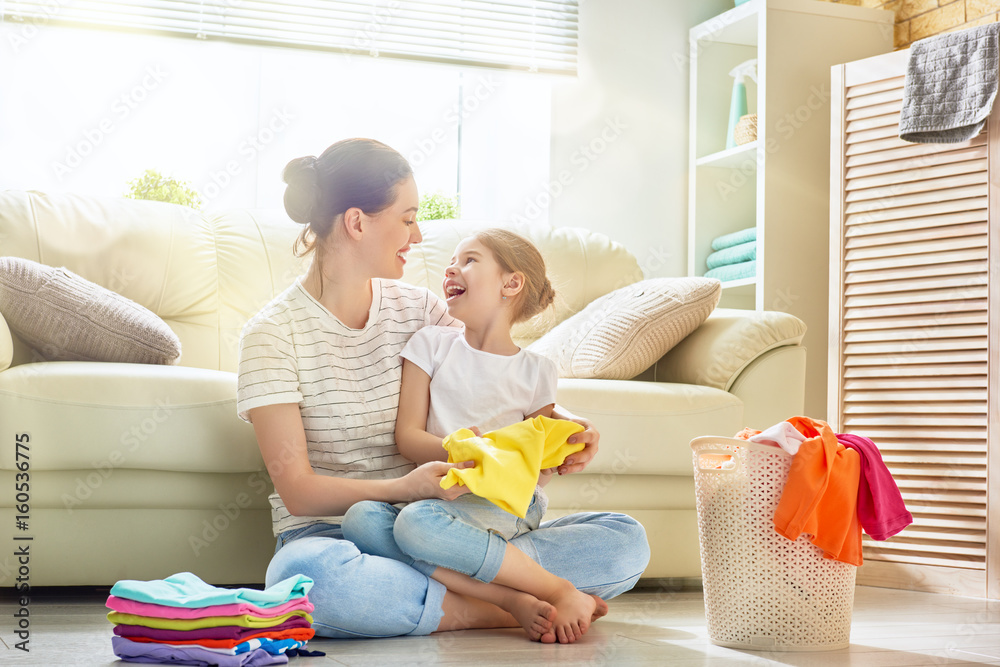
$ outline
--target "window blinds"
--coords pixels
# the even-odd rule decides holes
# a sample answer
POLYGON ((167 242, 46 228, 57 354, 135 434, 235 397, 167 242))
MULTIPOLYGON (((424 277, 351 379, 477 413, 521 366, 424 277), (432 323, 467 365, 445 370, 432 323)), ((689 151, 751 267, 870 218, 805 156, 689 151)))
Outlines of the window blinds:
POLYGON ((261 0, 149 0, 132 2, 107 0, 46 0, 26 1, 0 0, 2 19, 9 23, 64 24, 147 31, 241 42, 317 49, 350 54, 573 75, 577 71, 578 0, 296 0, 281 2, 261 0))

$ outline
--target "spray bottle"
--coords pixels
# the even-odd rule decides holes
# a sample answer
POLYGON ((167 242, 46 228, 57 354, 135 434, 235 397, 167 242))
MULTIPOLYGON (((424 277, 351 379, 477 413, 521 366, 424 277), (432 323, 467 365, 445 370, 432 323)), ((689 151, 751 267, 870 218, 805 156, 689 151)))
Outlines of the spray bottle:
POLYGON ((745 77, 749 76, 756 84, 757 80, 757 59, 751 59, 741 63, 731 70, 729 74, 734 78, 726 142, 726 149, 732 148, 737 145, 734 134, 736 126, 741 117, 748 113, 747 98, 745 82, 745 77))

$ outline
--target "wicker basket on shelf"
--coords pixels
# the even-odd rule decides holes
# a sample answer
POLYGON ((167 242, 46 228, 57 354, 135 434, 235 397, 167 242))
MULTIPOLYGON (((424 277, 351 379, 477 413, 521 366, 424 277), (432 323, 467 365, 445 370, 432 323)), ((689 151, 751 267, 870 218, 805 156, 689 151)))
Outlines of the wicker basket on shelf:
POLYGON ((741 117, 736 126, 734 132, 734 138, 737 145, 745 144, 757 140, 757 114, 749 114, 741 117))

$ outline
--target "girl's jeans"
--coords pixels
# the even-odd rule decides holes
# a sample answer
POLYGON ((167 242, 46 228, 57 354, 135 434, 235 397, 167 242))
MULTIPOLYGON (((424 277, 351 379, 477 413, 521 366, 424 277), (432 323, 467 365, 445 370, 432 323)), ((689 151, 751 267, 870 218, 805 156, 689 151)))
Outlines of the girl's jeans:
POLYGON ((364 501, 353 506, 344 518, 344 525, 314 524, 282 533, 265 579, 268 586, 299 572, 315 580, 308 597, 315 606, 313 626, 319 636, 349 638, 430 634, 440 625, 445 586, 427 576, 438 566, 463 572, 483 581, 491 581, 498 570, 508 540, 551 573, 566 579, 582 591, 610 599, 632 588, 649 562, 649 547, 643 527, 631 517, 615 513, 579 513, 544 523, 536 531, 529 528, 536 497, 529 509, 527 521, 475 502, 419 501, 400 510, 386 503, 364 501), (509 517, 507 525, 498 532, 483 526, 497 527, 494 510, 509 517))

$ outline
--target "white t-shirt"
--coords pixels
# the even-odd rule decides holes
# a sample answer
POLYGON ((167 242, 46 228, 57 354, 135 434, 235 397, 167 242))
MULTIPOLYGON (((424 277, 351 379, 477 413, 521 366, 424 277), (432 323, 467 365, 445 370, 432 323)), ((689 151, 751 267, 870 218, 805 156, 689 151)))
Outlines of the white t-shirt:
MULTIPOLYGON (((448 315, 445 303, 425 289, 393 281, 372 279, 373 299, 367 322, 361 330, 346 327, 297 282, 275 298, 244 326, 240 344, 237 408, 240 418, 249 420, 247 412, 255 407, 296 402, 300 408, 307 441, 309 463, 317 474, 349 478, 386 479, 401 477, 416 467, 399 453, 394 437, 402 364, 399 353, 414 332, 428 325, 449 325, 457 322, 448 315)), ((343 517, 319 517, 291 516, 276 492, 270 495, 274 534, 318 522, 339 523, 343 517)))
POLYGON ((400 355, 415 364, 430 376, 430 404, 426 431, 443 438, 458 429, 478 426, 483 433, 519 422, 544 406, 555 403, 558 374, 556 364, 547 358, 524 349, 511 356, 499 355, 475 349, 468 344, 462 328, 434 326, 422 329, 413 335, 400 355))

